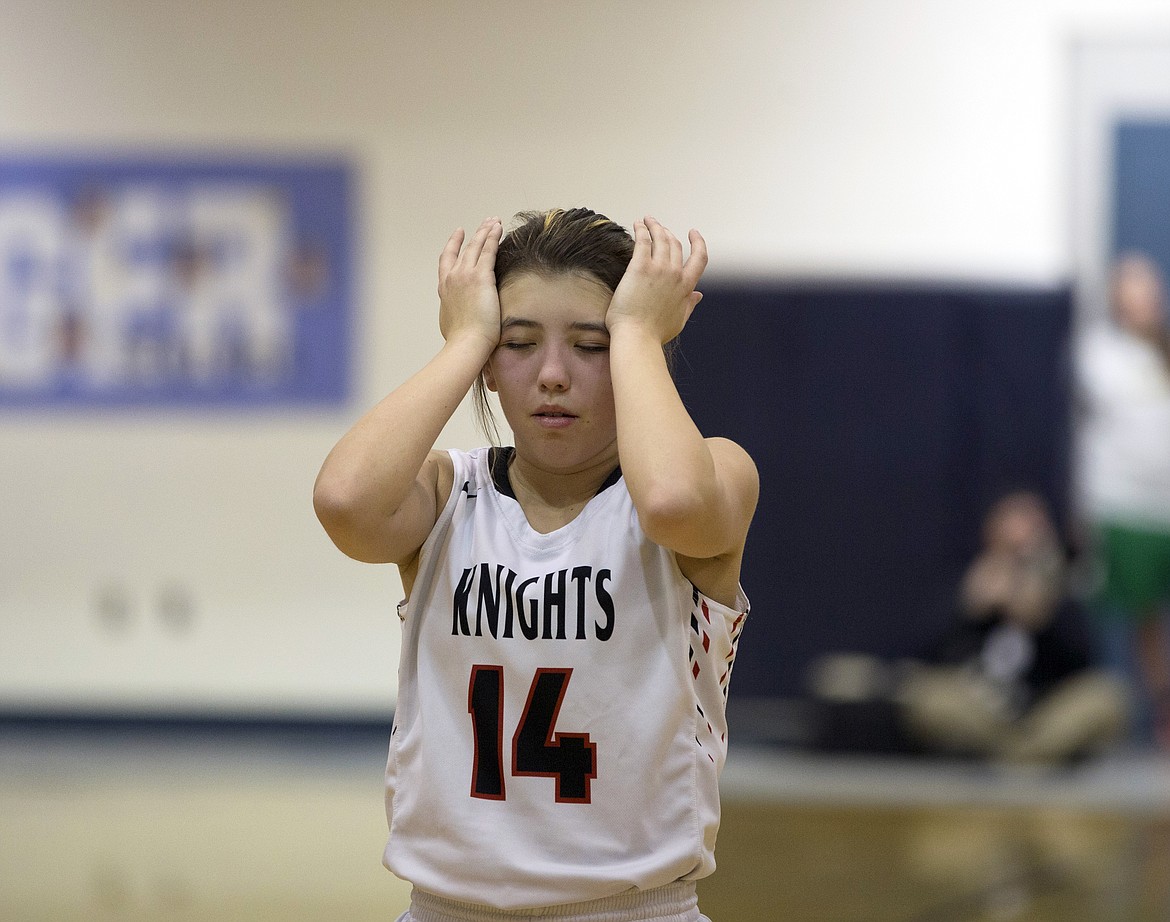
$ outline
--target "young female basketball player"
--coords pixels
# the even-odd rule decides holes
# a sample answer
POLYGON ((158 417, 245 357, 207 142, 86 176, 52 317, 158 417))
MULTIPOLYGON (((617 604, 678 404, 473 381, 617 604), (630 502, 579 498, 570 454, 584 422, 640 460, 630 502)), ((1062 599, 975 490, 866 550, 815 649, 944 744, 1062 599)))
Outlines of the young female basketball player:
POLYGON ((687 259, 680 241, 652 217, 635 223, 633 234, 586 208, 527 215, 506 237, 499 219, 484 220, 470 240, 458 229, 439 259, 440 328, 446 343, 429 363, 360 419, 327 456, 313 495, 319 518, 338 548, 358 560, 398 564, 406 593, 398 700, 387 766, 388 868, 413 885, 411 922, 529 919, 697 922, 696 880, 710 873, 719 818, 718 779, 726 754, 725 695, 747 602, 739 586, 740 561, 758 493, 757 469, 739 445, 699 434, 673 386, 664 352, 702 296, 694 290, 707 261, 704 239, 692 230, 687 259), (466 393, 494 390, 514 436, 515 447, 436 452, 431 447, 466 393))

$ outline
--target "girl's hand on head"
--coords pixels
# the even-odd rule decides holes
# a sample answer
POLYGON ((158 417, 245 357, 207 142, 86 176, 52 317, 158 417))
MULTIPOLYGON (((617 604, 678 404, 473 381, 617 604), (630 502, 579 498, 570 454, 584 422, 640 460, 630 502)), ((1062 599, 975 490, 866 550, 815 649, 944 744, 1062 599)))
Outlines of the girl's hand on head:
POLYGON ((684 261, 682 244, 674 234, 651 216, 634 223, 634 254, 612 300, 605 319, 611 332, 623 324, 639 325, 651 332, 664 344, 678 335, 703 295, 694 289, 708 262, 706 243, 699 232, 693 229, 689 232, 690 254, 684 261))
POLYGON ((501 324, 500 309, 494 269, 497 250, 503 232, 500 218, 492 217, 484 220, 464 247, 465 231, 461 228, 452 233, 440 256, 438 272, 438 292, 440 299, 439 329, 447 341, 466 335, 482 336, 493 348, 498 344, 501 324))

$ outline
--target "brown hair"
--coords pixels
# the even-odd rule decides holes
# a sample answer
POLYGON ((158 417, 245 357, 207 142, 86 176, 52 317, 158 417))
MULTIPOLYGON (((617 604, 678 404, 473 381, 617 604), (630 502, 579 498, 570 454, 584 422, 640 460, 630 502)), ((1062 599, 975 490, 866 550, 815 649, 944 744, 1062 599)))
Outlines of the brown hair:
MULTIPOLYGON (((502 289, 513 275, 526 272, 548 275, 576 274, 596 278, 613 293, 621 280, 633 255, 634 243, 631 233, 607 217, 585 208, 522 212, 516 215, 517 225, 501 239, 495 262, 496 289, 502 289)), ((473 388, 473 408, 480 427, 493 443, 499 442, 499 430, 488 402, 485 383, 481 374, 473 388)))

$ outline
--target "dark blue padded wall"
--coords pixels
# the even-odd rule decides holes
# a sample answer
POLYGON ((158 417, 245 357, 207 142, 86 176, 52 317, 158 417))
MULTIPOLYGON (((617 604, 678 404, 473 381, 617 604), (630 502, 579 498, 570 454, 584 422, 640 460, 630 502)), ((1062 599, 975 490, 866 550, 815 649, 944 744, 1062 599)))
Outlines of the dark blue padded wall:
POLYGON ((917 652, 939 631, 955 580, 976 546, 979 519, 987 505, 1004 489, 1025 485, 1043 492, 1063 518, 1067 498, 1069 389, 1067 354, 1071 297, 1067 290, 842 284, 740 283, 717 279, 702 286, 706 297, 684 332, 675 375, 684 399, 704 434, 732 437, 751 452, 761 472, 761 503, 749 540, 743 582, 754 609, 739 652, 734 680, 735 696, 792 697, 801 694, 805 667, 822 652, 850 649, 892 658, 917 652))

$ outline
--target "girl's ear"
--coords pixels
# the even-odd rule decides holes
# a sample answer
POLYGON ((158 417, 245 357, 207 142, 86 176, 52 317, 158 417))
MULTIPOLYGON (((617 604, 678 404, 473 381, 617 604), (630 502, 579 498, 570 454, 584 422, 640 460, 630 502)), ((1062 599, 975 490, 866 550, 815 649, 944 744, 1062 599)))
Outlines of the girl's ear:
POLYGON ((497 392, 497 388, 490 361, 482 369, 481 374, 484 384, 489 391, 497 392))

